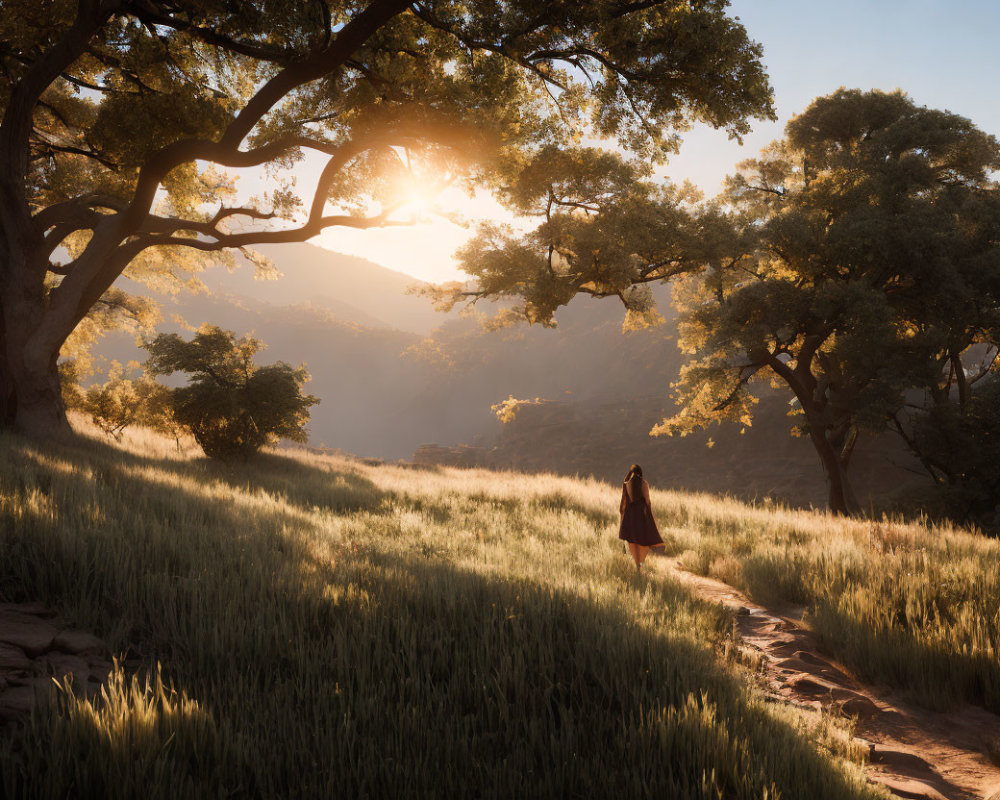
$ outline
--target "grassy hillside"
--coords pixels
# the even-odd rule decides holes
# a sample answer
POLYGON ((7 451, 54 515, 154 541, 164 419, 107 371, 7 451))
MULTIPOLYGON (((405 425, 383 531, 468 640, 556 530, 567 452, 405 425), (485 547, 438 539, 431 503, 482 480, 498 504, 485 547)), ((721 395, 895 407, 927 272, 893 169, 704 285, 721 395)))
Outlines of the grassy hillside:
POLYGON ((926 707, 942 711, 967 701, 1000 714, 1000 540, 942 526, 907 525, 891 521, 845 520, 825 515, 765 506, 756 509, 737 502, 696 495, 666 494, 659 505, 658 518, 671 527, 671 541, 685 569, 714 577, 742 589, 759 602, 805 606, 808 623, 826 649, 864 678, 899 690, 926 707))
MULTIPOLYGON (((620 796, 846 798, 870 796, 843 728, 829 720, 764 704, 742 669, 726 657, 730 619, 657 571, 637 578, 615 539, 617 490, 603 483, 545 476, 369 465, 296 451, 269 454, 255 465, 227 467, 174 453, 173 444, 139 432, 119 448, 92 437, 61 445, 37 445, 12 436, 0 441, 0 601, 42 600, 75 625, 97 632, 125 659, 102 697, 92 703, 68 691, 41 709, 0 750, 5 796, 149 797, 208 796, 620 796)), ((654 492, 653 501, 672 548, 690 565, 765 594, 815 605, 815 621, 833 650, 891 682, 908 683, 925 664, 933 668, 918 689, 928 700, 959 697, 997 707, 998 558, 995 544, 959 532, 845 523, 821 515, 761 509, 690 495, 654 492)))

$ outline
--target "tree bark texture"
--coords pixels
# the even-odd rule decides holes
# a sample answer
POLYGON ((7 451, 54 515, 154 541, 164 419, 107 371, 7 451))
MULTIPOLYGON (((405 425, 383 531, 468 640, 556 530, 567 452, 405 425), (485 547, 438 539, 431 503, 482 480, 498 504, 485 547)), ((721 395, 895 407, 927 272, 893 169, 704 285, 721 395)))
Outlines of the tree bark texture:
POLYGON ((57 365, 60 347, 66 336, 38 336, 46 330, 46 298, 41 286, 26 285, 17 278, 24 273, 16 268, 20 254, 7 252, 4 267, 16 266, 3 271, 4 279, 0 285, 0 409, 0 425, 37 436, 56 434, 70 430, 62 398, 57 365), (58 340, 56 347, 47 346, 44 342, 58 340))

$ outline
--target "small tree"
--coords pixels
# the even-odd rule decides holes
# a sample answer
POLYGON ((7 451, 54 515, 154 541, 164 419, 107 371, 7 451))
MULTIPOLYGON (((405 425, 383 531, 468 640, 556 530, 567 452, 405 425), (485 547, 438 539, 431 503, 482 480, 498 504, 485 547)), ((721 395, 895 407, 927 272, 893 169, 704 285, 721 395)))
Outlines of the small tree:
POLYGON ((135 375, 139 365, 134 361, 124 368, 119 361, 112 361, 104 384, 95 384, 84 390, 80 389, 74 363, 66 362, 64 369, 66 384, 63 389, 64 397, 72 398, 72 406, 90 415, 92 421, 107 435, 120 441, 126 428, 136 425, 147 427, 172 437, 180 450, 180 437, 185 428, 176 420, 172 400, 173 390, 144 375, 135 375))
POLYGON ((113 361, 104 384, 91 386, 84 391, 82 397, 81 408, 106 435, 120 441, 125 429, 138 421, 142 411, 142 406, 137 388, 138 381, 128 378, 121 362, 113 361))
POLYGON ((309 417, 309 408, 319 402, 318 398, 303 394, 301 388, 310 377, 304 366, 294 368, 283 362, 264 367, 254 365, 254 357, 262 348, 262 343, 249 335, 238 339, 234 333, 211 325, 203 325, 189 343, 175 334, 161 334, 144 346, 151 355, 146 366, 151 375, 166 375, 181 371, 191 377, 188 386, 172 390, 170 403, 176 421, 190 431, 207 456, 221 459, 246 458, 258 452, 262 446, 279 438, 306 441, 305 425, 309 417))
POLYGON ((178 453, 182 450, 181 437, 186 431, 185 427, 178 419, 174 409, 172 389, 150 378, 145 378, 137 382, 136 389, 140 405, 139 424, 152 429, 175 440, 178 453))

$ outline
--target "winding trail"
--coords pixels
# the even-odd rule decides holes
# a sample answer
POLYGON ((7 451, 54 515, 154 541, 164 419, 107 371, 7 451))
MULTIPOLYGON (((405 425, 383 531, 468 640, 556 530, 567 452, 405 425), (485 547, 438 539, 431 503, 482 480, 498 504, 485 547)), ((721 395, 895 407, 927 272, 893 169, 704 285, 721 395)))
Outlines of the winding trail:
POLYGON ((992 763, 986 751, 989 742, 1000 740, 1000 717, 976 706, 966 706, 941 714, 911 704, 897 694, 886 693, 861 683, 836 661, 820 653, 816 640, 802 621, 802 609, 769 609, 758 606, 730 585, 680 569, 676 558, 653 557, 646 563, 676 578, 701 598, 724 605, 735 613, 734 627, 740 652, 761 665, 763 688, 770 699, 796 706, 829 709, 857 718, 855 737, 869 747, 868 780, 883 785, 896 797, 920 800, 1000 800, 1000 768, 992 763))

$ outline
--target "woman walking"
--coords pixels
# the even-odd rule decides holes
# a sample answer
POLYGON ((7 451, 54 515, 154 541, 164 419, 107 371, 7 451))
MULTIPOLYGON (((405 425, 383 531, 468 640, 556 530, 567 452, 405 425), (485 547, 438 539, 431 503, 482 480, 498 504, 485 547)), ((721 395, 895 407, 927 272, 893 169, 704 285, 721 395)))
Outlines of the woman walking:
POLYGON ((635 463, 631 468, 625 478, 620 506, 621 520, 619 538, 627 543, 638 572, 651 547, 665 546, 652 515, 649 486, 644 479, 641 467, 635 463))

